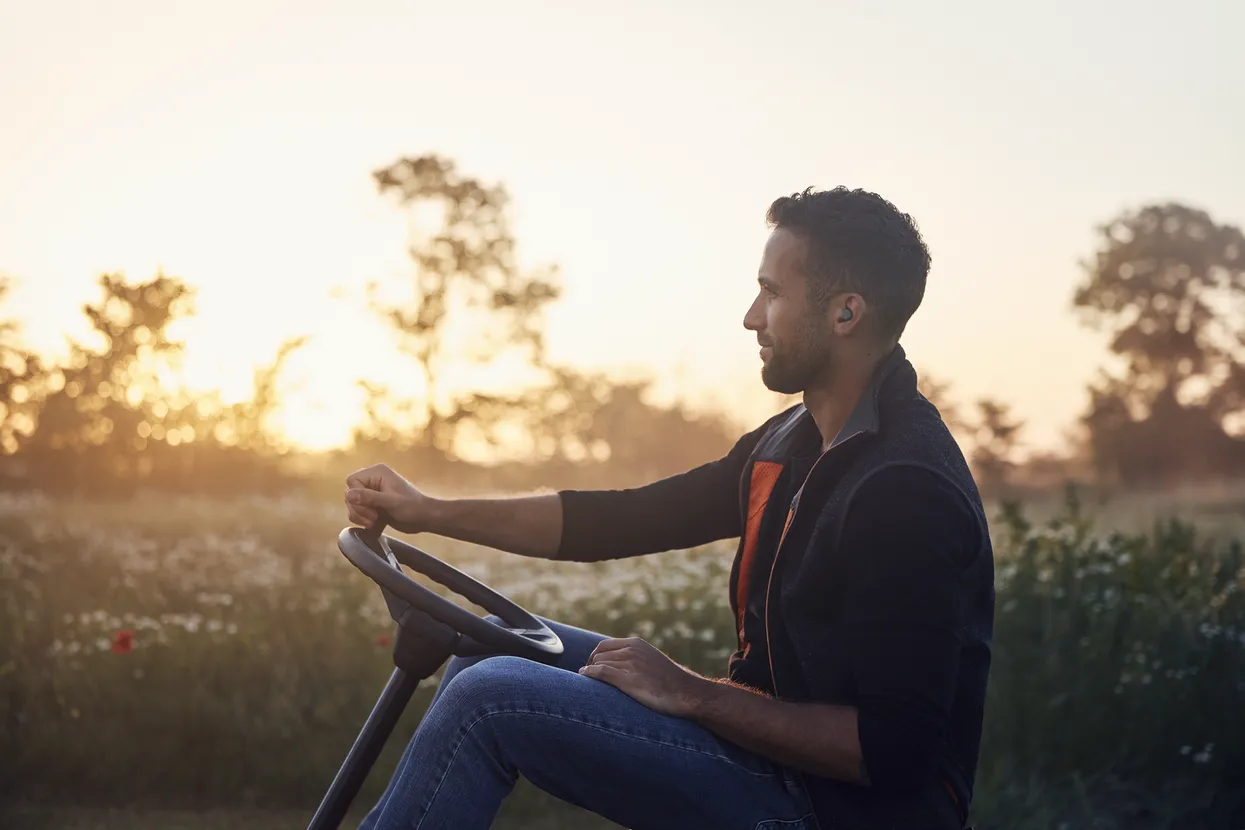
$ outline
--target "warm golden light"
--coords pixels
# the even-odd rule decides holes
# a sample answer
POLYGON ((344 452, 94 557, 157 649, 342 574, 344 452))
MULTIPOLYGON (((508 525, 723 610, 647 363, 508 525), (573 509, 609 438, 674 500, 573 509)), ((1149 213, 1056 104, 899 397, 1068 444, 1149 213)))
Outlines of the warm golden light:
MULTIPOLYGON (((186 343, 183 369, 161 380, 219 392, 227 403, 247 396, 254 368, 270 360, 283 339, 305 333, 312 341, 294 360, 280 427, 293 442, 318 448, 343 442, 360 413, 359 377, 417 388, 414 372, 364 305, 364 284, 402 285, 406 219, 374 190, 369 173, 405 153, 445 152, 472 174, 505 184, 512 194, 522 261, 562 265, 566 294, 550 315, 550 357, 579 366, 648 371, 659 378, 659 393, 723 406, 746 424, 764 416, 773 403, 760 384, 752 339, 739 323, 751 295, 769 200, 797 189, 843 183, 877 190, 917 217, 935 257, 929 290, 904 342, 918 365, 949 381, 964 401, 990 395, 1013 403, 1035 445, 1055 445, 1085 403, 1084 388, 1104 354, 1102 339, 1082 329, 1067 307, 1094 225, 1129 201, 1175 193, 1230 218, 1241 211, 1240 113, 1204 96, 1202 78, 1245 75, 1235 43, 1211 44, 1164 68, 1161 82, 1140 83, 1135 52, 1105 35, 1114 19, 1090 12, 1074 26, 1055 13, 1014 21, 1010 36, 982 38, 970 27, 946 27, 936 6, 907 3, 888 17, 802 3, 794 30, 754 7, 720 8, 713 28, 690 10, 667 9, 658 28, 642 15, 571 14, 578 36, 566 39, 564 11, 494 5, 487 14, 394 2, 375 3, 367 14, 329 15, 270 2, 191 7, 139 2, 122 16, 107 4, 80 4, 68 29, 55 4, 29 4, 14 12, 0 77, 0 102, 12 117, 0 137, 0 269, 20 279, 12 307, 28 321, 27 338, 48 354, 63 353, 63 334, 84 335, 79 310, 104 270, 143 279, 163 269, 197 287, 198 316, 177 326, 186 343), (424 37, 412 49, 411 32, 471 32, 470 59, 456 37, 424 37), (1196 137, 1181 129, 1130 129, 1138 123, 1199 124, 1196 137), (827 49, 823 34, 846 27, 857 33, 827 49), (166 43, 177 61, 157 61, 152 44, 166 43)), ((1241 10, 1226 7, 1210 40, 1232 30, 1241 10)), ((1174 19, 1161 27, 1174 38, 1183 22, 1174 19)))

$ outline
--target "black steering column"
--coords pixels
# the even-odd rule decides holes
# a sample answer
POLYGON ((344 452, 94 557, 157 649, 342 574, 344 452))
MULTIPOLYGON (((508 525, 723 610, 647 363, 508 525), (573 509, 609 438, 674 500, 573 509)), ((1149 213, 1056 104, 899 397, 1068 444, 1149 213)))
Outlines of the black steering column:
POLYGON ((564 651, 560 639, 547 625, 506 597, 446 563, 406 543, 383 535, 384 523, 368 531, 355 527, 343 529, 338 538, 339 551, 355 566, 379 585, 391 616, 397 625, 393 654, 394 671, 312 819, 307 830, 335 830, 344 817, 419 683, 433 675, 450 656, 516 655, 548 664, 555 663, 564 651), (447 600, 405 575, 401 564, 424 575, 499 618, 501 623, 479 616, 447 600))

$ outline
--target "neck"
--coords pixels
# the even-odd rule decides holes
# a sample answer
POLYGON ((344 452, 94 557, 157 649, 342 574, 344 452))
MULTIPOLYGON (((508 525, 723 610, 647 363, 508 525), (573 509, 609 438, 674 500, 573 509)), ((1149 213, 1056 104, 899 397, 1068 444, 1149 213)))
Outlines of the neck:
POLYGON ((804 392, 802 401, 814 420, 822 437, 822 451, 827 450, 840 432, 871 382, 875 370, 893 348, 870 348, 859 356, 853 355, 842 361, 841 365, 833 366, 824 379, 812 384, 804 392))

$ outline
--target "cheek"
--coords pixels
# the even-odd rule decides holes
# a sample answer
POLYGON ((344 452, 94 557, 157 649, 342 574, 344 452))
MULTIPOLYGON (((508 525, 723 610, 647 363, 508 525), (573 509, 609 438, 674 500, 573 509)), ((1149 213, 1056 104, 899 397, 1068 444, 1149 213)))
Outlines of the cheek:
POLYGON ((775 338, 782 338, 789 334, 790 326, 787 310, 780 301, 771 301, 766 310, 766 317, 767 331, 775 338))

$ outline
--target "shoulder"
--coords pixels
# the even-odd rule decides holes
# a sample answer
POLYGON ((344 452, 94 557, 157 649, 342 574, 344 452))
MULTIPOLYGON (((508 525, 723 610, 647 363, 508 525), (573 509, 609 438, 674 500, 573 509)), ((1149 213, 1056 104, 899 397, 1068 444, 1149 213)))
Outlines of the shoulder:
POLYGON ((891 502, 906 496, 935 501, 958 512, 973 513, 970 498, 946 471, 918 460, 901 460, 882 464, 862 477, 855 485, 850 499, 853 504, 863 499, 867 503, 882 501, 891 502))
POLYGON ((900 558, 921 549, 939 549, 946 557, 966 566, 981 547, 984 528, 977 507, 969 494, 965 493, 950 476, 935 467, 917 462, 894 462, 879 467, 858 482, 849 497, 842 527, 841 540, 848 545, 857 544, 890 550, 900 558))

